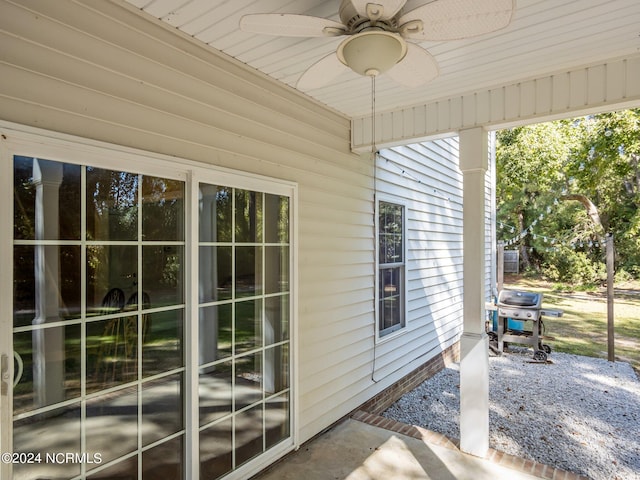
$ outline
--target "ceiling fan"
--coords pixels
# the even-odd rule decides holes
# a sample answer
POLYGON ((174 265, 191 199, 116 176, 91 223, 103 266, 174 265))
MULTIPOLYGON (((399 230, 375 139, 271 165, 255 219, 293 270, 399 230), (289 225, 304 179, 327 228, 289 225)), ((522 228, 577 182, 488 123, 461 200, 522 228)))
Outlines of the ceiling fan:
POLYGON ((306 70, 297 82, 297 87, 302 90, 309 90, 327 85, 345 71, 350 69, 361 75, 373 77, 386 72, 393 80, 402 85, 413 88, 427 83, 438 75, 438 65, 432 55, 422 47, 409 42, 458 40, 484 34, 503 28, 511 22, 515 0, 435 0, 407 12, 402 10, 408 0, 342 0, 339 9, 340 23, 329 19, 305 15, 273 13, 244 15, 240 21, 240 29, 246 32, 271 35, 297 37, 347 37, 338 47, 336 52, 325 56, 306 70))

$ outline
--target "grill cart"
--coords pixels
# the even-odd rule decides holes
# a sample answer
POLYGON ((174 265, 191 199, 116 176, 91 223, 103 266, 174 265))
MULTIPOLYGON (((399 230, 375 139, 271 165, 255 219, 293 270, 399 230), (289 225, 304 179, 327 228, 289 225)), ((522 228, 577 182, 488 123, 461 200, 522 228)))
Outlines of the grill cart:
POLYGON ((544 329, 542 317, 545 316, 561 317, 564 313, 560 310, 542 308, 543 293, 512 290, 502 290, 499 294, 497 303, 495 307, 496 313, 493 327, 494 331, 489 333, 492 343, 496 344, 497 351, 503 353, 505 343, 515 343, 533 346, 534 351, 533 359, 544 363, 551 352, 550 346, 542 342, 544 329))

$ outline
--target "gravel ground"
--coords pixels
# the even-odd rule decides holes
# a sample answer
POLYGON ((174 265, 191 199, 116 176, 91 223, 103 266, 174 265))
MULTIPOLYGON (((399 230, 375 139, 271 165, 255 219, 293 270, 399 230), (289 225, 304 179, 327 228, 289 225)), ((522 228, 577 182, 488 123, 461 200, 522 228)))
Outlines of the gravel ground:
MULTIPOLYGON (((640 381, 629 364, 620 362, 612 363, 602 359, 552 352, 547 364, 531 363, 531 350, 490 357, 490 447, 508 453, 587 476, 595 480, 640 480, 640 381)), ((451 438, 459 438, 459 377, 458 364, 440 372, 414 390, 406 394, 386 411, 383 416, 403 422, 420 426, 443 434, 451 438)))

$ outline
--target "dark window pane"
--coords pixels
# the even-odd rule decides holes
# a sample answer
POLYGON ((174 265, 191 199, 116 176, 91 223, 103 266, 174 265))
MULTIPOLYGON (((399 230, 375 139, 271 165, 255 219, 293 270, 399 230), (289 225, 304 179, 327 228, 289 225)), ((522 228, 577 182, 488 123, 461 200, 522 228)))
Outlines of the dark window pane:
POLYGON ((210 363, 231 356, 232 352, 232 342, 233 338, 232 329, 232 304, 225 304, 214 306, 200 308, 199 315, 199 365, 210 363))
POLYGON ((128 480, 137 480, 138 464, 138 457, 134 456, 93 474, 88 475, 88 478, 92 480, 113 480, 117 479, 128 480))
POLYGON ((232 420, 228 419, 220 422, 200 432, 200 479, 216 479, 221 477, 233 469, 232 456, 233 446, 232 439, 233 435, 232 428, 232 420))
POLYGON ((184 449, 184 436, 179 436, 146 451, 142 454, 142 474, 144 479, 181 480, 183 477, 184 459, 183 461, 184 449))
POLYGON ((143 176, 142 187, 142 227, 143 241, 184 241, 184 182, 177 180, 148 176, 143 176))
POLYGON ((264 378, 263 383, 265 394, 269 396, 289 388, 289 365, 290 361, 289 356, 289 344, 284 344, 265 349, 264 364, 264 378))
POLYGON ((382 333, 390 333, 396 329, 404 326, 404 314, 403 271, 403 267, 380 269, 379 288, 379 328, 382 333), (391 328, 393 329, 385 332, 384 331, 391 328))
POLYGON ((138 248, 134 246, 113 245, 109 246, 92 246, 87 246, 87 294, 87 315, 98 315, 112 313, 114 308, 112 295, 115 289, 121 290, 126 299, 130 299, 132 295, 138 291, 138 278, 137 274, 138 262, 138 248))
POLYGON ((270 243, 289 243, 289 198, 284 196, 280 196, 269 194, 265 194, 265 242, 270 243))
POLYGON ((80 240, 81 191, 80 186, 81 166, 45 160, 16 156, 14 160, 14 239, 80 240))
POLYGON ((200 184, 200 192, 199 237, 200 242, 232 242, 232 220, 233 196, 231 188, 204 184, 200 184))
POLYGON ((183 429, 182 372, 145 383, 142 387, 142 445, 148 445, 183 429))
POLYGON ((14 350, 23 363, 23 372, 13 392, 14 415, 19 413, 54 404, 80 396, 81 351, 80 346, 80 325, 70 325, 65 327, 40 328, 33 331, 14 333, 14 350))
POLYGON ((289 295, 280 295, 282 296, 269 297, 265 298, 265 345, 276 343, 289 339, 289 295))
POLYGON ((81 262, 80 246, 73 246, 40 245, 38 246, 15 246, 13 271, 14 327, 25 326, 37 323, 57 321, 77 318, 81 317, 80 306, 80 289, 77 285, 80 281, 81 262), (40 304, 45 305, 46 311, 38 312, 36 308, 40 304), (41 271, 45 274, 36 276, 36 271, 41 271))
POLYGON ((262 346, 262 300, 257 299, 248 301, 236 302, 236 318, 234 335, 235 349, 235 353, 240 353, 262 346))
POLYGON ((199 378, 199 405, 200 425, 206 424, 224 416, 230 413, 232 409, 232 366, 231 362, 225 362, 200 369, 199 378))
POLYGON ((235 408, 236 411, 262 399, 262 355, 258 352, 240 357, 235 360, 235 389, 236 387, 235 408))
POLYGON ((148 296, 149 303, 151 308, 182 304, 184 300, 183 271, 183 246, 164 246, 154 245, 143 247, 143 289, 144 295, 148 296))
POLYGON ((183 309, 152 313, 150 314, 142 314, 142 351, 143 373, 145 377, 182 367, 184 363, 183 356, 183 309))
POLYGON ((266 449, 270 448, 281 441, 289 437, 290 433, 289 410, 289 395, 286 393, 270 399, 265 403, 265 419, 266 441, 266 449))
POLYGON ((235 425, 236 459, 236 465, 238 466, 248 461, 259 454, 263 452, 263 409, 262 405, 258 405, 237 415, 235 425))
POLYGON ((204 303, 213 301, 224 300, 232 298, 233 276, 232 247, 219 247, 201 246, 199 249, 199 261, 198 267, 199 273, 199 299, 200 303, 204 303))
POLYGON ((379 239, 379 264, 398 263, 403 262, 403 206, 392 204, 384 202, 380 202, 379 207, 379 229, 378 233, 379 239))
POLYGON ((86 392, 90 393, 109 388, 125 383, 134 381, 138 379, 138 316, 123 316, 106 320, 90 322, 86 324, 87 380, 86 392))
MULTIPOLYGON (((107 463, 123 455, 133 452, 137 447, 137 433, 138 401, 137 386, 122 389, 105 396, 88 400, 86 407, 86 443, 87 453, 92 456, 98 453, 101 457, 101 463, 107 463)), ((87 465, 88 470, 92 465, 87 465)))
POLYGON ((14 422, 13 427, 13 452, 41 454, 42 463, 17 463, 13 465, 13 479, 19 479, 70 478, 80 474, 80 463, 63 463, 45 462, 46 454, 54 455, 62 452, 80 455, 82 453, 80 441, 80 404, 76 403, 72 405, 54 410, 46 413, 25 418, 14 422))
POLYGON ((235 241, 242 243, 251 243, 262 242, 262 233, 263 229, 262 214, 262 193, 244 190, 235 190, 235 197, 236 202, 235 209, 235 217, 236 221, 235 232, 235 241))
POLYGON ((111 241, 124 240, 136 240, 138 235, 138 190, 139 178, 137 174, 87 167, 87 240, 111 241))
POLYGON ((262 247, 236 247, 236 257, 235 261, 236 265, 235 276, 236 297, 253 296, 262 294, 262 247))
POLYGON ((265 294, 284 292, 289 291, 289 247, 271 246, 265 247, 265 294))

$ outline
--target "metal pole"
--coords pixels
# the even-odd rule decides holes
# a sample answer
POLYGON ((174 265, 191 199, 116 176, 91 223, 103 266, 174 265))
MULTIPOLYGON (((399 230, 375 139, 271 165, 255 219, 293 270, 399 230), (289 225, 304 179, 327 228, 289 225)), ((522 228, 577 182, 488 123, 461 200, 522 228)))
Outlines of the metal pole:
POLYGON ((607 325, 608 347, 608 361, 615 362, 614 341, 614 249, 613 234, 608 234, 606 238, 606 257, 607 279, 607 325))

